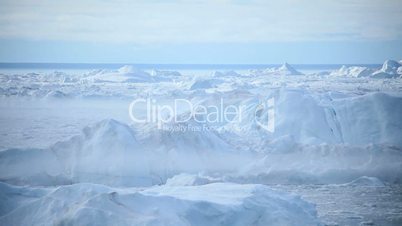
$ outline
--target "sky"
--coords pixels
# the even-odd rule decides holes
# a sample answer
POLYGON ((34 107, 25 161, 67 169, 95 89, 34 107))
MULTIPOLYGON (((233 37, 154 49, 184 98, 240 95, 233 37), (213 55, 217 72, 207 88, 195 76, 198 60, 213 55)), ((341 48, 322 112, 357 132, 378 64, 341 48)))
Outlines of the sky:
POLYGON ((205 64, 269 64, 286 62, 298 64, 381 63, 387 59, 402 60, 402 0, 283 0, 279 1, 257 0, 136 0, 132 1, 124 0, 72 0, 68 1, 62 0, 0 0, 0 62, 108 63, 148 63, 205 64))

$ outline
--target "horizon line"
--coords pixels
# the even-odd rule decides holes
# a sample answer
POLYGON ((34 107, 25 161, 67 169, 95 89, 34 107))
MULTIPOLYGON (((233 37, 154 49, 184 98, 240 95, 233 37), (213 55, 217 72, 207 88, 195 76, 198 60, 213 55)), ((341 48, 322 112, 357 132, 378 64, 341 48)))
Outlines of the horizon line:
POLYGON ((0 62, 0 66, 9 65, 49 65, 53 64, 53 65, 57 64, 62 65, 170 65, 179 65, 188 66, 197 65, 201 66, 216 65, 229 65, 227 66, 236 65, 243 66, 254 65, 258 66, 259 65, 282 65, 286 63, 292 65, 381 65, 385 62, 380 63, 376 62, 377 63, 290 63, 285 61, 281 63, 148 63, 141 63, 119 62, 106 62, 108 63, 100 62, 95 63, 85 62, 78 62, 80 63, 74 62, 0 62))

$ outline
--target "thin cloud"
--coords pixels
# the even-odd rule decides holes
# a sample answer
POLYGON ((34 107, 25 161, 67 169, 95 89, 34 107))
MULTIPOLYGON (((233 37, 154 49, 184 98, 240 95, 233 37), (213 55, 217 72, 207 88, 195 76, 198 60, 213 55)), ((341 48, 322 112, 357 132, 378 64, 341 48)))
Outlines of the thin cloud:
POLYGON ((383 2, 375 0, 363 1, 305 1, 287 0, 278 2, 254 0, 189 1, 185 0, 177 1, 110 1, 95 0, 85 1, 25 1, 0 1, 0 38, 12 38, 34 40, 51 40, 128 43, 238 43, 285 41, 378 40, 397 40, 402 38, 402 3, 398 1, 389 1, 383 2))

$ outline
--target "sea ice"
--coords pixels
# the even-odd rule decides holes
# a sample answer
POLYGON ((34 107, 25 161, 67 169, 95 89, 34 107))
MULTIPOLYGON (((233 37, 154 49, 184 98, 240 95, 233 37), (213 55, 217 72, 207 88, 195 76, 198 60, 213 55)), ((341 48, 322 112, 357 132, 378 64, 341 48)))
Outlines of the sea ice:
MULTIPOLYGON (((183 72, 155 70, 148 72, 125 66, 117 70, 97 70, 78 75, 64 72, 10 73, 0 74, 1 122, 0 181, 0 225, 82 224, 119 225, 147 224, 163 225, 320 225, 315 207, 298 197, 273 190, 262 184, 295 186, 295 191, 301 193, 318 184, 324 184, 322 189, 383 189, 390 185, 402 183, 402 159, 402 97, 401 62, 389 60, 379 70, 364 67, 348 66, 332 72, 304 74, 285 63, 282 67, 250 71, 246 73, 226 71, 196 77, 183 72), (200 123, 194 119, 184 122, 167 122, 131 123, 127 113, 129 102, 137 98, 151 98, 165 103, 177 98, 183 98, 196 105, 219 105, 223 99, 224 105, 244 106, 241 120, 235 120, 200 123), (265 124, 274 116, 275 131, 267 130, 265 124), (88 111, 84 106, 99 106, 88 111), (273 107, 266 104, 273 99, 273 107)), ((323 208, 326 220, 333 220, 323 204, 311 198, 323 208)), ((190 114, 183 109, 179 116, 190 114)), ((357 219, 346 219, 349 223, 357 219)))
POLYGON ((107 187, 102 185, 79 183, 50 189, 17 187, 0 183, 0 197, 2 197, 2 204, 6 202, 12 205, 1 208, 0 225, 41 225, 45 224, 68 225, 87 225, 91 224, 102 225, 228 225, 265 225, 269 224, 280 225, 320 225, 318 221, 314 206, 302 200, 296 196, 273 190, 263 185, 241 185, 226 183, 217 183, 195 186, 159 186, 142 189, 122 189, 107 187))

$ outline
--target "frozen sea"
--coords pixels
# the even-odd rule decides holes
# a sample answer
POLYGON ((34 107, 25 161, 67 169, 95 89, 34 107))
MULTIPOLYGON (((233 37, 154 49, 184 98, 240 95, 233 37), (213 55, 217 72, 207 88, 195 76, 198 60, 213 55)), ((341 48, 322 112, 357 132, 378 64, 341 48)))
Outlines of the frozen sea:
MULTIPOLYGON (((0 64, 0 225, 42 225, 51 222, 56 225, 337 225, 402 225, 402 67, 399 61, 388 61, 381 65, 224 65, 76 64, 0 64), (162 105, 170 104, 176 99, 187 100, 195 106, 244 106, 241 115, 235 115, 235 120, 204 120, 207 114, 184 121, 164 121, 164 117, 142 123, 131 120, 129 106, 135 100, 149 98, 162 105), (273 130, 263 124, 273 118, 273 130), (160 129, 160 124, 169 128, 188 128, 183 130, 160 129)), ((172 114, 182 117, 192 114, 182 109, 172 114)), ((134 109, 140 115, 146 114, 147 105, 134 109)))

